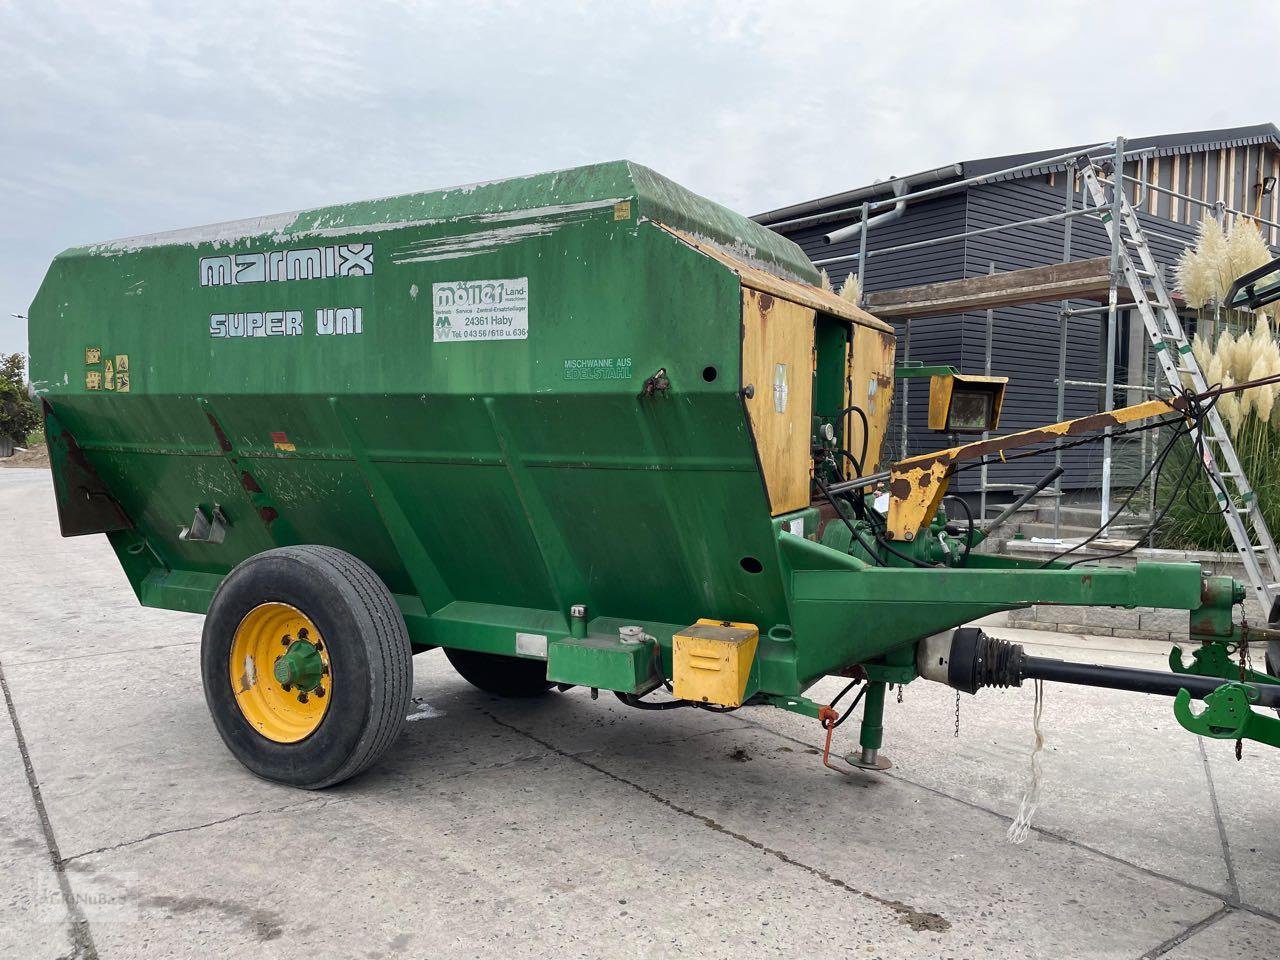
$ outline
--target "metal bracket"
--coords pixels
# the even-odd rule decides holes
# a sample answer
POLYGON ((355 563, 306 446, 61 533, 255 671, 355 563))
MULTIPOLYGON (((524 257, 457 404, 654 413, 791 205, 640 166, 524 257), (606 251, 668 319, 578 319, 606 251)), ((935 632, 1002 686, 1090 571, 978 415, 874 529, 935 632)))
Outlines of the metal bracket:
POLYGON ((201 504, 195 507, 193 519, 189 525, 182 527, 178 537, 181 541, 220 543, 224 541, 229 523, 219 504, 214 504, 210 513, 206 514, 205 509, 201 504))
POLYGON ((1234 681, 1243 679, 1253 683, 1272 684, 1280 684, 1280 679, 1269 674, 1246 669, 1244 679, 1240 675, 1240 665, 1229 658, 1235 651, 1235 646, 1222 643, 1208 643, 1192 651, 1192 663, 1188 665, 1184 664, 1181 648, 1175 645, 1169 653, 1169 666, 1174 673, 1213 677, 1234 681))
POLYGON ((1250 705, 1249 688, 1240 683, 1227 683, 1205 696, 1205 709, 1197 715, 1190 707, 1191 695, 1186 689, 1180 690, 1175 699, 1174 706, 1175 717, 1185 729, 1198 735, 1217 739, 1252 740, 1280 748, 1280 719, 1253 711, 1250 705))

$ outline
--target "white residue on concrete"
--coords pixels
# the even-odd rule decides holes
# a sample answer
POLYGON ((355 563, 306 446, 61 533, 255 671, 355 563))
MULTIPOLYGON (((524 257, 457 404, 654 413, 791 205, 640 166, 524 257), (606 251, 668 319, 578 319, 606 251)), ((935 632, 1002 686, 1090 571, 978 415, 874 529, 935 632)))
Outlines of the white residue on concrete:
POLYGON ((423 720, 433 719, 445 716, 445 712, 435 708, 422 698, 413 698, 411 702, 412 704, 412 712, 406 716, 406 721, 412 722, 423 720))

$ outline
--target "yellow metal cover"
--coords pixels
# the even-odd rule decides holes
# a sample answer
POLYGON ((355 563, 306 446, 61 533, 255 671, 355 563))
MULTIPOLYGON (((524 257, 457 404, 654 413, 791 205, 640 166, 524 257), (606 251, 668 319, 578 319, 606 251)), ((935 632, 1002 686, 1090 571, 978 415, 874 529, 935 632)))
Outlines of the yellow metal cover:
POLYGON ((743 700, 751 667, 758 646, 759 630, 755 624, 701 619, 673 636, 673 666, 674 694, 677 698, 728 706, 740 706, 743 700))
MULTIPOLYGON (((935 431, 950 431, 956 428, 951 417, 954 395, 959 392, 957 386, 964 390, 985 392, 992 398, 989 419, 985 426, 986 430, 994 430, 998 428, 1005 390, 1009 378, 957 374, 935 375, 930 378, 930 386, 928 412, 928 428, 935 431)), ((984 432, 971 429, 958 432, 984 432)))

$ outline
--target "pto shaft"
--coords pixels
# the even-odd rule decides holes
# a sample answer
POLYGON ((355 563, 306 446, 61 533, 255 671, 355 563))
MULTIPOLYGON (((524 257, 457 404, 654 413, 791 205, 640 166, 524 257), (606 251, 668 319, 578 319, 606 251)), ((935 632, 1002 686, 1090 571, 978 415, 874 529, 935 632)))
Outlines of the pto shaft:
MULTIPOLYGON (((1023 680, 1035 679, 1175 697, 1184 688, 1193 698, 1202 700, 1229 681, 1220 678, 1142 669, 1073 662, 1027 655, 1020 644, 991 637, 978 628, 960 628, 927 638, 917 646, 917 668, 921 676, 972 694, 982 687, 1020 686, 1023 680)), ((1254 706, 1280 707, 1280 685, 1248 683, 1249 699, 1254 706)))
MULTIPOLYGON (((1139 692, 1174 697, 1182 689, 1186 689, 1194 699, 1202 699, 1229 681, 1220 678, 1142 669, 1070 662, 1049 658, 1025 656, 1023 674, 1025 678, 1139 692)), ((1280 685, 1260 684, 1248 684, 1258 695, 1255 704, 1268 707, 1280 706, 1280 685)))

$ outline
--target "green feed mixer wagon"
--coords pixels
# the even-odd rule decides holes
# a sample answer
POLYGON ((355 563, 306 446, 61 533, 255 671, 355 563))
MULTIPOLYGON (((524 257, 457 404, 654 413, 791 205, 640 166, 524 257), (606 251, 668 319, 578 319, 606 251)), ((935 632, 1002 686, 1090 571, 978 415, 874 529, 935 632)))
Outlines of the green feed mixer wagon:
MULTIPOLYGON (((1203 735, 1280 742, 1280 684, 1229 659, 1243 643, 1273 634, 1232 622, 1243 586, 1189 564, 1138 563, 1134 569, 1032 564, 975 550, 984 534, 945 495, 953 471, 996 452, 1160 415, 1193 416, 1185 397, 883 464, 880 455, 894 390, 893 329, 819 286, 817 271, 793 243, 630 162, 615 163, 73 248, 55 259, 29 313, 33 386, 42 403, 62 535, 106 534, 141 604, 203 614, 202 683, 217 730, 253 774, 310 789, 338 783, 372 764, 396 738, 409 706, 413 654, 439 647, 466 681, 499 696, 530 697, 573 686, 611 692, 632 708, 728 710, 765 705, 806 714, 830 730, 841 711, 803 696, 824 675, 864 684, 859 748, 841 762, 881 770, 886 688, 922 677, 968 692, 1040 678, 1170 695, 1182 724, 1203 735), (964 623, 994 612, 1043 603, 1185 609, 1195 657, 1165 673, 1040 659, 964 623)), ((962 377, 944 368, 931 374, 930 416, 952 432, 994 430, 1004 395, 999 379, 962 377)))

